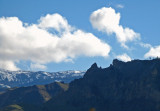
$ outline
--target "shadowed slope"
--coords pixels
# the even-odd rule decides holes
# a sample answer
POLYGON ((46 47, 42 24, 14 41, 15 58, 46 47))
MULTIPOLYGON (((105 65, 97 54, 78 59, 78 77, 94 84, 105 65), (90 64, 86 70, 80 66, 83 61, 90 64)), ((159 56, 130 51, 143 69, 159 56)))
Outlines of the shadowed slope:
POLYGON ((54 82, 56 83, 52 83, 47 85, 36 85, 28 87, 14 88, 10 89, 6 92, 2 94, 0 94, 0 107, 1 107, 13 104, 29 104, 38 105, 43 103, 49 100, 54 96, 58 96, 57 95, 62 93, 68 89, 68 84, 61 83, 59 82, 54 82))

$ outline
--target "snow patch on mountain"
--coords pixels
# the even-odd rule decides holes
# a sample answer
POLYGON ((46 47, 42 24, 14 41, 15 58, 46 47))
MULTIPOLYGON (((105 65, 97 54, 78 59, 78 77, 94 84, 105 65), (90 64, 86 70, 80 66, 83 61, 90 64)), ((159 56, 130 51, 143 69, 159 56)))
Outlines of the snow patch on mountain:
POLYGON ((70 71, 53 72, 49 72, 37 71, 39 72, 31 71, 10 71, 2 69, 0 69, 0 88, 6 88, 15 87, 28 86, 40 84, 46 84, 56 81, 62 81, 68 83, 73 80, 76 79, 83 77, 83 76, 85 72, 86 71, 76 71, 68 70, 70 71))

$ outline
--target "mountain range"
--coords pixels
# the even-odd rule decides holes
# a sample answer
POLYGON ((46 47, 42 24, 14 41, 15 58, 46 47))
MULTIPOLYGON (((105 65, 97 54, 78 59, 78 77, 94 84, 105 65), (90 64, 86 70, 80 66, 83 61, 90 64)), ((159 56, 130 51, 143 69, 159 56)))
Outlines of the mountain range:
POLYGON ((62 81, 66 83, 68 83, 73 80, 77 78, 79 78, 83 77, 83 76, 85 72, 86 71, 66 71, 56 72, 52 72, 36 71, 38 72, 34 71, 10 71, 2 69, 0 69, 0 90, 2 90, 8 88, 27 86, 38 85, 42 85, 51 83, 55 81, 62 81))
POLYGON ((0 98, 1 102, 0 103, 1 111, 61 111, 160 111, 160 60, 159 58, 151 60, 133 60, 129 62, 123 62, 115 59, 109 67, 105 68, 98 67, 95 62, 86 72, 83 78, 76 79, 72 81, 68 84, 61 82, 56 82, 46 85, 38 85, 27 87, 23 87, 12 89, 0 94, 0 98))

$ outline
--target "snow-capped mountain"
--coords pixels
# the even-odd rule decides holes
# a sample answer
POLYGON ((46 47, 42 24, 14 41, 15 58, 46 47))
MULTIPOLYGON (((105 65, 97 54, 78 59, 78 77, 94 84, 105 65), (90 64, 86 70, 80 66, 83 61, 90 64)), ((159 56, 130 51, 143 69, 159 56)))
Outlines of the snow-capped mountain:
POLYGON ((67 83, 75 79, 83 77, 83 76, 85 72, 86 71, 71 71, 55 72, 46 72, 40 71, 36 72, 32 71, 11 71, 0 69, 0 88, 6 88, 15 87, 28 86, 40 84, 46 84, 56 81, 65 81, 63 82, 67 83))

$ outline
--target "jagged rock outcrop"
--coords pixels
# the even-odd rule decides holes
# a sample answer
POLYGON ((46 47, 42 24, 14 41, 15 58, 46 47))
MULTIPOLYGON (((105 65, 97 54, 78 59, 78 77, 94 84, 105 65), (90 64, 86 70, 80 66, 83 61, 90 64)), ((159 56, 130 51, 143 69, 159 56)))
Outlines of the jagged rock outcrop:
POLYGON ((89 111, 89 109, 94 108, 98 111, 159 111, 160 109, 160 61, 159 59, 156 59, 152 60, 134 60, 130 62, 124 62, 117 60, 113 60, 113 63, 107 68, 103 68, 105 69, 98 68, 96 64, 93 64, 91 68, 87 71, 83 78, 74 81, 70 83, 70 87, 67 92, 66 92, 61 95, 54 98, 47 102, 45 108, 49 111, 55 110, 56 111, 89 111))

